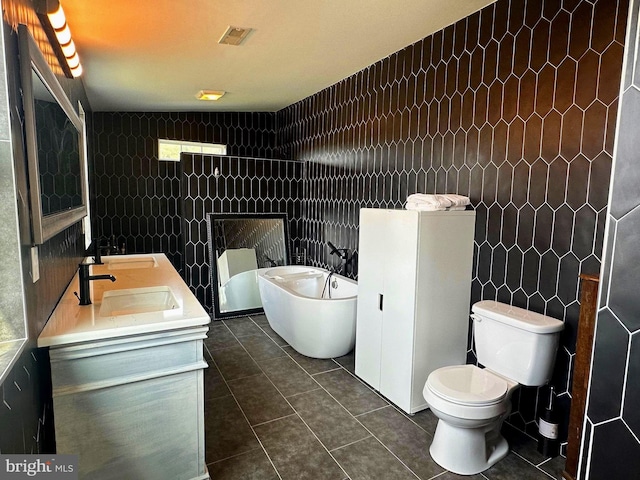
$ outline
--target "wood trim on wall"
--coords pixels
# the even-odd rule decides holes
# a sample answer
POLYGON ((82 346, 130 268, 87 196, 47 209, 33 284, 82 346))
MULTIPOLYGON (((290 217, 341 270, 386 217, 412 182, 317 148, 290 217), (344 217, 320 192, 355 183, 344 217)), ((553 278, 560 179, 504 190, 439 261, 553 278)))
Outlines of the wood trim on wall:
POLYGON ((591 361, 597 308, 597 299, 599 279, 598 275, 581 274, 579 277, 581 281, 580 306, 575 359, 572 388, 572 398, 569 423, 566 466, 562 474, 563 478, 567 480, 575 480, 577 473, 581 437, 584 418, 591 361))

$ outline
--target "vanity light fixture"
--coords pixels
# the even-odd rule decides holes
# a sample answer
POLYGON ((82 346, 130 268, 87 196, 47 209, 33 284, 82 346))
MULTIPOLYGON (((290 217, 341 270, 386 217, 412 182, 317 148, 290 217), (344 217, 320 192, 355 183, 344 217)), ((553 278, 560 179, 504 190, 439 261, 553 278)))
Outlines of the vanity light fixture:
POLYGON ((200 100, 215 101, 220 99, 227 92, 223 91, 203 90, 200 90, 196 96, 196 98, 200 100))
POLYGON ((63 71, 68 78, 75 78, 80 76, 83 70, 75 45, 72 39, 70 30, 66 20, 63 8, 58 0, 41 0, 38 4, 37 13, 43 28, 56 55, 63 71))

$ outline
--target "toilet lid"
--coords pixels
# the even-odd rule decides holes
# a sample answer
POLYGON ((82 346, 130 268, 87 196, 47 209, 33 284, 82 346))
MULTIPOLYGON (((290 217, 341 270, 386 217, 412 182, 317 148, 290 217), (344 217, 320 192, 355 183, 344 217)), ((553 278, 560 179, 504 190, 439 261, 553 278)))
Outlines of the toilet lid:
POLYGON ((488 404, 495 403, 503 399, 507 392, 509 386, 505 380, 490 372, 472 365, 460 365, 441 368, 431 373, 427 380, 428 387, 438 395, 452 402, 462 404, 488 404))

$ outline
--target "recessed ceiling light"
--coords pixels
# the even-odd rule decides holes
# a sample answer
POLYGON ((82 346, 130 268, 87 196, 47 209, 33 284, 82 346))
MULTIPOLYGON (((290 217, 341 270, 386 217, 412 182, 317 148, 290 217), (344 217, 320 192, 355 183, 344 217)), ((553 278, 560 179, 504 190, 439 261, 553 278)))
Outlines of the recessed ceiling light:
POLYGON ((202 90, 201 89, 196 96, 197 99, 202 100, 214 101, 220 99, 225 93, 225 91, 202 90))
POLYGON ((229 26, 217 43, 237 46, 240 45, 250 32, 251 32, 252 28, 237 27, 233 26, 229 26))

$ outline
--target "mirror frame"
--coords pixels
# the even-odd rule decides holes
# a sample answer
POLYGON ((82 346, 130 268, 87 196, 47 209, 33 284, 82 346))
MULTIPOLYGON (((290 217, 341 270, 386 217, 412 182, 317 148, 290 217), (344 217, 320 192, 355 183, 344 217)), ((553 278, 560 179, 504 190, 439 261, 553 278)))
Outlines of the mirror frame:
POLYGON ((215 220, 238 219, 254 218, 265 219, 280 219, 283 223, 283 228, 285 255, 284 261, 286 266, 290 264, 289 227, 288 217, 286 213, 209 213, 207 216, 207 240, 210 266, 209 271, 209 282, 212 291, 211 296, 212 300, 213 314, 215 319, 222 319, 238 317, 254 314, 260 314, 264 312, 263 307, 252 309, 237 310, 228 312, 221 312, 219 305, 218 276, 217 253, 213 241, 214 237, 213 233, 213 223, 215 220))
POLYGON ((83 154, 85 143, 83 124, 26 26, 21 24, 18 29, 20 60, 20 74, 25 123, 24 127, 26 136, 25 140, 27 153, 27 172, 29 183, 29 193, 31 214, 32 244, 37 245, 41 244, 66 228, 78 222, 87 215, 88 193, 85 187, 85 180, 87 176, 83 154), (44 216, 42 206, 35 113, 34 92, 32 80, 33 72, 37 75, 73 124, 78 132, 79 148, 80 185, 82 201, 81 205, 44 216))

